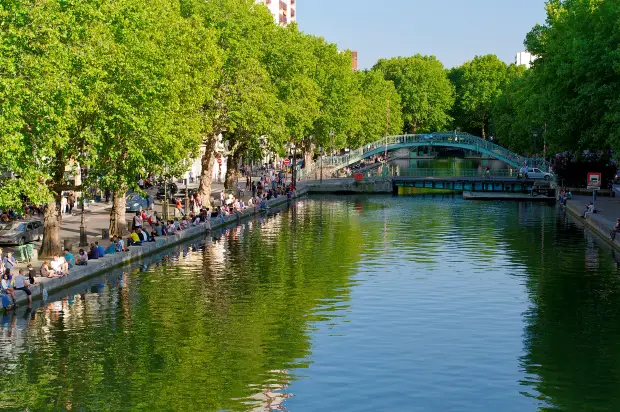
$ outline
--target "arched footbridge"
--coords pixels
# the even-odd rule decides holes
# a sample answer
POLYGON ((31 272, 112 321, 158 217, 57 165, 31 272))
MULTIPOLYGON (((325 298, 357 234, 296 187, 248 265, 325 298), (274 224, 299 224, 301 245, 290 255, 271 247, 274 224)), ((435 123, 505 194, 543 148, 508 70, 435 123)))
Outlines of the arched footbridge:
POLYGON ((330 166, 337 170, 354 164, 374 155, 384 154, 386 147, 389 152, 404 148, 427 147, 445 147, 463 149, 486 155, 504 162, 512 167, 517 168, 524 166, 541 168, 546 171, 550 171, 550 164, 545 159, 524 157, 514 153, 503 147, 481 138, 467 133, 449 132, 441 132, 429 134, 413 134, 390 136, 351 151, 347 154, 341 156, 323 157, 324 165, 330 166))

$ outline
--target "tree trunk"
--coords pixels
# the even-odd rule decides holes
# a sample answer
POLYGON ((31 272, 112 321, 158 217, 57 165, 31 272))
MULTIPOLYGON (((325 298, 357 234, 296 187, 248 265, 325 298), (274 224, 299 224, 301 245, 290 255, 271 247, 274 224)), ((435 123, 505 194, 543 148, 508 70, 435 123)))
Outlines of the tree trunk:
POLYGON ((238 168, 240 153, 240 151, 236 151, 228 156, 227 163, 227 168, 226 172, 224 185, 225 189, 232 189, 234 186, 234 182, 235 178, 238 168))
POLYGON ((482 126, 482 138, 485 139, 486 139, 486 134, 485 125, 483 121, 482 126))
POLYGON ((210 208, 211 208, 211 191, 214 161, 214 156, 213 156, 217 139, 217 134, 211 134, 205 140, 205 152, 202 157, 201 162, 202 168, 198 192, 204 206, 210 208))
POLYGON ((113 205, 110 214, 109 232, 110 236, 116 235, 121 237, 126 227, 126 222, 125 207, 126 205, 125 190, 119 190, 113 192, 113 205))
POLYGON ((60 227, 62 219, 59 206, 60 202, 61 194, 55 193, 55 203, 49 203, 44 207, 43 224, 44 227, 42 245, 39 254, 43 257, 49 257, 57 254, 61 254, 62 250, 60 239, 60 227))

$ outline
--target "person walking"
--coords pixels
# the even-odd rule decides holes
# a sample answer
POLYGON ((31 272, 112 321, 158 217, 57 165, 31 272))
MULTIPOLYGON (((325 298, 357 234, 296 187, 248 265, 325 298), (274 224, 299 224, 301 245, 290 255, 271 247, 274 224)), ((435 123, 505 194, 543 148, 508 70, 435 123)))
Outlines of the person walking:
POLYGON ((71 192, 68 197, 67 202, 68 200, 68 205, 69 209, 68 213, 72 215, 72 211, 75 205, 75 196, 73 192, 71 192))

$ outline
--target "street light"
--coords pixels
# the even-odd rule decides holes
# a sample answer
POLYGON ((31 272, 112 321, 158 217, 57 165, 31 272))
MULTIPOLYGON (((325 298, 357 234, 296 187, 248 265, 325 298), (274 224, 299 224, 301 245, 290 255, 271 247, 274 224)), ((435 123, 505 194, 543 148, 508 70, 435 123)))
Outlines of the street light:
POLYGON ((86 235, 85 224, 85 197, 84 192, 82 192, 81 215, 80 236, 80 241, 79 246, 82 247, 88 246, 87 233, 86 235))
POLYGON ((322 147, 323 146, 319 145, 319 150, 321 163, 320 166, 320 182, 322 185, 323 175, 323 158, 322 147))
MULTIPOLYGON (((81 206, 82 208, 81 213, 80 236, 80 241, 79 246, 82 247, 88 246, 88 242, 87 237, 85 226, 85 192, 86 191, 82 190, 81 195, 82 201, 81 206)), ((82 186, 84 186, 84 181, 86 177, 87 169, 81 168, 80 174, 82 178, 82 186)))
POLYGON ((296 147, 294 143, 291 143, 291 147, 293 155, 293 158, 291 164, 292 169, 291 170, 291 183, 294 190, 296 187, 295 181, 296 177, 296 147))

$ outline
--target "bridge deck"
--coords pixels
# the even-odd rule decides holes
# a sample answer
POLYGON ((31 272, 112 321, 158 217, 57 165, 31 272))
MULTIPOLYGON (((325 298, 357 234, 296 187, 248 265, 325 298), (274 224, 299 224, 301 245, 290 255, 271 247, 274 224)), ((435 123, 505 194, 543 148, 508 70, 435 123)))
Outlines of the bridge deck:
POLYGON ((419 193, 426 190, 437 190, 461 192, 478 192, 498 194, 502 193, 507 194, 519 194, 537 197, 538 196, 551 199, 555 199, 555 189, 551 183, 545 181, 533 180, 529 179, 525 180, 511 177, 496 178, 472 177, 392 177, 393 194, 408 194, 419 193))

